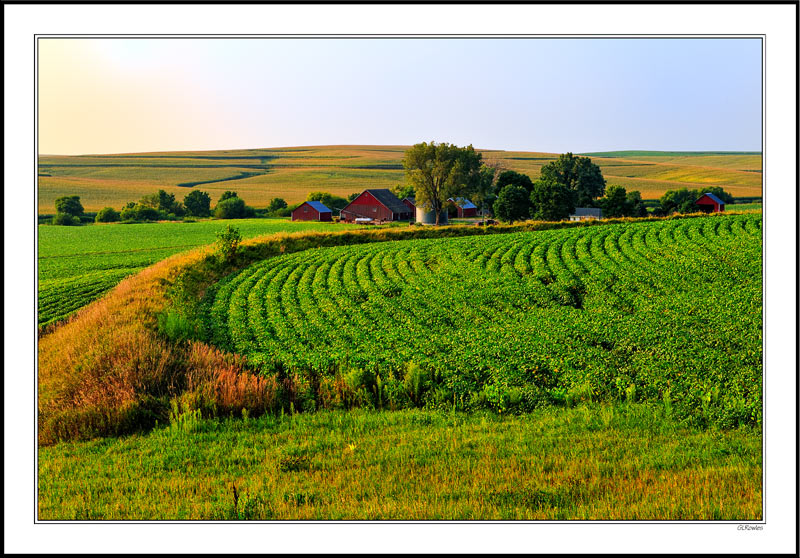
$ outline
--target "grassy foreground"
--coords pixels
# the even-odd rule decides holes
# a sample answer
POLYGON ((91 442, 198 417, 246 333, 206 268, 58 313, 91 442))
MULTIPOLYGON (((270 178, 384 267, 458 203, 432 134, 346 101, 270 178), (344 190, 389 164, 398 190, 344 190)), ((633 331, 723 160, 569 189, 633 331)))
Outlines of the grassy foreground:
POLYGON ((200 420, 193 414, 178 415, 171 424, 144 435, 60 444, 39 449, 38 510, 39 520, 147 520, 154 519, 259 520, 457 520, 547 520, 757 520, 761 518, 761 439, 759 430, 744 428, 725 431, 685 429, 672 420, 660 405, 619 404, 541 409, 524 417, 411 410, 394 412, 357 410, 239 419, 200 420))

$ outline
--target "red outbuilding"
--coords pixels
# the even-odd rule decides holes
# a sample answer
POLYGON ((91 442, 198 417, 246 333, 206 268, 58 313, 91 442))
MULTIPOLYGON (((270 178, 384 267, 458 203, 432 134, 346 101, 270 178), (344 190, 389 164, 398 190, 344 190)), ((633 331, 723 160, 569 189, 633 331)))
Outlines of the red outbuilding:
POLYGON ((725 202, 712 193, 704 193, 702 197, 698 199, 695 203, 701 211, 708 213, 715 212, 723 212, 725 207, 725 202))
POLYGON ((472 202, 465 198, 461 197, 447 199, 456 207, 457 216, 460 218, 471 217, 477 216, 478 208, 472 202))
POLYGON ((412 216, 412 210, 398 198, 388 189, 368 189, 363 192, 349 204, 339 212, 341 220, 352 222, 357 218, 378 221, 397 221, 410 220, 412 216))
POLYGON ((412 216, 416 210, 416 206, 415 199, 414 197, 407 197, 402 200, 402 202, 410 209, 408 210, 412 212, 412 216))
POLYGON ((307 201, 296 208, 292 213, 292 221, 332 221, 332 211, 319 201, 307 201))

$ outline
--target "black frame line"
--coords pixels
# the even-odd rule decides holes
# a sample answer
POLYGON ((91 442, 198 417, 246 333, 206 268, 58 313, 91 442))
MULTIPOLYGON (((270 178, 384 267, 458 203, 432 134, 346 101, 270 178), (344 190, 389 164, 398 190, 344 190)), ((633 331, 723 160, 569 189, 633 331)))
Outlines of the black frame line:
MULTIPOLYGON (((716 39, 731 38, 760 40, 762 55, 761 82, 762 108, 761 144, 762 166, 762 215, 766 215, 766 53, 767 43, 765 34, 587 34, 573 35, 499 34, 288 34, 262 35, 238 34, 59 34, 36 33, 34 38, 34 204, 36 211, 34 218, 34 298, 36 303, 34 323, 38 323, 38 146, 39 39, 177 39, 226 39, 249 40, 309 39, 314 40, 339 39, 596 39, 716 39)), ((118 525, 123 524, 166 525, 197 524, 222 525, 241 524, 245 525, 364 524, 416 524, 420 525, 477 524, 540 525, 545 524, 568 525, 586 525, 591 524, 614 525, 766 525, 766 424, 767 407, 765 399, 766 379, 766 307, 762 303, 762 520, 471 520, 271 520, 237 521, 213 520, 39 520, 38 514, 38 326, 35 335, 34 376, 34 422, 35 426, 34 453, 36 468, 34 475, 34 524, 118 525)), ((655 4, 728 5, 799 4, 791 0, 767 0, 763 2, 748 0, 730 0, 722 2, 661 1, 645 2, 595 2, 566 0, 557 4, 588 5, 623 4, 628 5, 655 4)), ((5 4, 65 5, 110 5, 118 2, 39 2, 23 0, 9 0, 5 4)), ((468 1, 438 2, 429 5, 440 4, 501 5, 533 4, 531 2, 502 0, 498 2, 468 1)), ((766 227, 762 225, 762 301, 766 293, 766 227)), ((339 5, 376 4, 373 2, 330 2, 300 1, 292 4, 339 5)), ((217 5, 265 4, 264 2, 236 1, 225 3, 201 0, 190 4, 217 5)), ((137 4, 186 5, 178 2, 145 1, 125 2, 125 4, 137 4)), ((800 370, 800 347, 796 345, 795 369, 800 370)), ((796 158, 796 184, 800 190, 800 163, 796 158)), ((800 241, 800 216, 796 213, 796 240, 800 241)), ((424 2, 390 1, 381 4, 429 4, 424 2)), ((796 397, 796 417, 800 415, 800 405, 796 397)), ((800 317, 796 312, 796 325, 800 328, 800 317)), ((796 128, 796 139, 800 141, 800 130, 796 128)), ((796 454, 800 457, 800 448, 796 446, 796 454)), ((800 502, 796 501, 796 509, 800 511, 800 502)), ((800 271, 800 263, 796 261, 796 267, 800 271)), ((796 275, 796 289, 800 286, 796 275)), ((796 46, 800 43, 796 34, 796 46)), ((800 198, 796 201, 800 209, 800 198)), ((532 2, 541 5, 546 2, 532 2)))

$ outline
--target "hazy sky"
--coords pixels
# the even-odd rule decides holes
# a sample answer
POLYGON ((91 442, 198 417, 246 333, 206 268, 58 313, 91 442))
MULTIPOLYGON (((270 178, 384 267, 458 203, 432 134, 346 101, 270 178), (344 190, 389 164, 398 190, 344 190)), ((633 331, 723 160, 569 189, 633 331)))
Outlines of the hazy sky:
POLYGON ((43 154, 73 154, 247 148, 339 144, 407 144, 435 140, 480 148, 556 152, 581 152, 623 149, 688 150, 761 150, 761 40, 753 39, 39 39, 39 151, 43 154))

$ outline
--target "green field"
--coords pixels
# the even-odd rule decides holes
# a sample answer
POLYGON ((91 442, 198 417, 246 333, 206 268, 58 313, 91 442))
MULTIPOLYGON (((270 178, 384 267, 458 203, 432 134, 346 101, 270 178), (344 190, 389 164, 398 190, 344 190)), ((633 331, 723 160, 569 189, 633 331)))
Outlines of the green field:
POLYGON ((748 203, 746 204, 736 204, 727 206, 728 211, 759 211, 763 209, 763 203, 748 203))
MULTIPOLYGON (((93 225, 77 227, 38 226, 38 323, 40 327, 64 318, 103 294, 124 278, 171 255, 199 246, 214 243, 217 233, 230 223, 212 220, 193 223, 172 222, 168 223, 93 225)), ((287 219, 252 219, 234 221, 244 239, 279 232, 293 232, 350 228, 354 225, 305 222, 292 222, 287 219)))
POLYGON ((39 520, 307 520, 517 520, 691 520, 761 520, 761 446, 759 432, 749 429, 722 431, 687 429, 657 410, 636 403, 613 406, 583 405, 570 409, 544 409, 520 417, 490 413, 469 414, 416 410, 390 412, 355 410, 228 420, 182 420, 148 434, 78 443, 64 443, 39 449, 38 510, 39 520))
MULTIPOLYGON (((351 381, 361 383, 371 399, 383 397, 385 406, 404 405, 406 397, 397 395, 409 366, 420 367, 425 378, 439 387, 426 394, 432 403, 452 402, 462 408, 489 407, 501 412, 516 408, 526 410, 568 398, 593 401, 635 397, 648 400, 670 398, 683 418, 730 427, 761 422, 761 215, 749 214, 711 218, 628 223, 582 228, 449 239, 419 240, 303 251, 254 264, 207 290, 202 317, 206 325, 203 340, 245 357, 267 373, 290 370, 369 370, 351 381)), ((320 403, 313 398, 307 402, 312 408, 320 403)))
MULTIPOLYGON (((310 191, 327 191, 342 197, 369 188, 390 188, 406 182, 401 159, 408 146, 318 146, 309 147, 197 152, 184 152, 73 156, 40 156, 39 161, 39 214, 55 213, 54 199, 67 195, 79 195, 86 211, 96 211, 107 205, 119 209, 126 203, 163 189, 182 200, 194 184, 211 195, 214 203, 225 190, 235 190, 251 207, 264 208, 273 197, 281 197, 290 203, 302 201, 310 191)), ((710 185, 721 186, 735 197, 758 197, 762 195, 761 155, 757 153, 627 151, 592 154, 609 184, 617 184, 629 190, 640 190, 644 199, 657 199, 667 190, 687 187, 692 189, 710 185)), ((552 153, 482 150, 484 160, 499 163, 504 168, 538 177, 542 166, 559 156, 552 153)))
MULTIPOLYGON (((316 225, 321 232, 256 238, 244 243, 238 257, 226 262, 203 251, 188 252, 143 270, 71 320, 39 338, 38 517, 43 520, 178 519, 246 520, 327 519, 454 519, 757 520, 762 518, 762 215, 748 213, 589 223, 533 223, 496 227, 400 227, 347 232, 335 225, 316 225)), ((56 257, 109 248, 186 251, 188 232, 198 225, 197 245, 209 243, 222 222, 39 228, 66 235, 41 255, 56 257), (111 235, 95 246, 90 239, 99 232, 111 235), (124 235, 132 227, 152 234, 124 235)), ((267 231, 241 229, 249 237, 267 231)))

